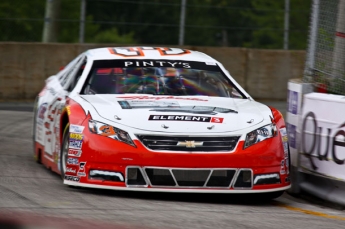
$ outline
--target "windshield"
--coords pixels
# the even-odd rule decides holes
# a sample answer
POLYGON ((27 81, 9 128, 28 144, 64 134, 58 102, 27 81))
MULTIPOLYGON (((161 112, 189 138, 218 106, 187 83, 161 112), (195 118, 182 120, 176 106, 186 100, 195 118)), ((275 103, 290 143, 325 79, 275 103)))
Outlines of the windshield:
POLYGON ((193 68, 193 66, 199 66, 195 62, 177 61, 169 62, 171 67, 167 64, 163 64, 160 62, 145 61, 146 65, 160 65, 158 66, 132 67, 132 65, 139 65, 137 60, 131 61, 123 61, 106 61, 95 63, 91 70, 82 94, 142 94, 163 95, 186 96, 213 96, 222 97, 245 98, 234 86, 226 76, 221 71, 219 67, 215 65, 209 66, 206 65, 201 68, 193 68))

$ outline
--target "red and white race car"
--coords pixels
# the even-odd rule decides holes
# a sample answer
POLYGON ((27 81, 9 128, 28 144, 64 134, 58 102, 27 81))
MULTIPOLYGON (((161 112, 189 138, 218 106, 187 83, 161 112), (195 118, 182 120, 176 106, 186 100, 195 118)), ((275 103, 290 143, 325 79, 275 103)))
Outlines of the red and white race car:
POLYGON ((204 53, 178 48, 146 47, 113 47, 88 50, 73 60, 61 71, 47 79, 45 86, 36 99, 34 118, 34 153, 36 160, 61 175, 65 185, 120 190, 174 192, 235 193, 270 193, 273 197, 277 197, 290 187, 289 172, 289 153, 286 128, 282 115, 278 110, 255 101, 229 74, 222 64, 204 53))

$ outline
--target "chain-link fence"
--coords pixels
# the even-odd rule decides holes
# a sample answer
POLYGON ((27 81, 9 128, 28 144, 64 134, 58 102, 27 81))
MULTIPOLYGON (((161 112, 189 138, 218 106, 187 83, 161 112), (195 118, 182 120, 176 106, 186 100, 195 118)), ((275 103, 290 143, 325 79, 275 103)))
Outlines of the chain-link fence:
MULTIPOLYGON (((307 43, 309 14, 311 0, 217 0, 187 0, 186 5, 184 45, 207 46, 220 46, 258 48, 283 49, 284 45, 284 15, 288 12, 290 16, 288 31, 289 35, 289 49, 305 49, 307 43), (290 8, 286 9, 284 2, 290 2, 290 8)), ((86 4, 85 33, 84 42, 89 43, 144 44, 151 45, 178 45, 180 29, 181 0, 85 0, 86 4)), ((46 0, 0 0, 0 26, 1 30, 0 41, 41 42, 45 22, 46 0)), ((79 43, 81 0, 59 0, 60 4, 59 16, 52 20, 58 22, 58 33, 54 42, 71 43, 79 43)))
POLYGON ((316 90, 320 92, 326 92, 336 94, 345 94, 345 0, 313 0, 312 7, 311 21, 307 57, 305 68, 304 82, 314 83, 316 90))

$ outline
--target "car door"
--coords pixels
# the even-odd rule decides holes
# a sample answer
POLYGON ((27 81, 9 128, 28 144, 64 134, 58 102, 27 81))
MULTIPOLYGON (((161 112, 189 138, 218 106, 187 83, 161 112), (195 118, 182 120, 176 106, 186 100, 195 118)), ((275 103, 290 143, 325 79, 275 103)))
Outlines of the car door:
POLYGON ((46 88, 47 92, 44 100, 46 101, 46 115, 44 125, 45 129, 43 139, 44 137, 44 157, 54 163, 59 165, 60 147, 60 130, 60 119, 62 111, 65 107, 67 98, 70 92, 75 85, 78 72, 80 72, 81 65, 84 63, 85 55, 80 55, 76 61, 66 69, 65 73, 57 77, 53 77, 47 84, 46 88))

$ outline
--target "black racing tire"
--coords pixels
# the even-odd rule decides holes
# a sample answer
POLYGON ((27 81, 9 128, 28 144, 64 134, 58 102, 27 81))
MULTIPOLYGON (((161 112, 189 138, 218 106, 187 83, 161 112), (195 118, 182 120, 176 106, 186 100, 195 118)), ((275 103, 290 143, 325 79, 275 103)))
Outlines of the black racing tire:
MULTIPOLYGON (((35 156, 37 152, 36 151, 36 146, 35 148, 36 140, 36 133, 37 119, 38 105, 38 98, 37 96, 34 103, 33 114, 33 127, 32 132, 33 148, 33 152, 34 156, 35 156)), ((35 161, 40 164, 41 164, 41 155, 39 154, 35 157, 35 161)))
POLYGON ((61 147, 60 152, 60 163, 61 177, 63 181, 64 179, 66 170, 67 160, 69 145, 69 123, 67 123, 64 129, 63 134, 63 138, 61 147))
POLYGON ((272 200, 277 198, 281 196, 286 191, 275 191, 277 192, 262 193, 261 196, 263 200, 272 200))

